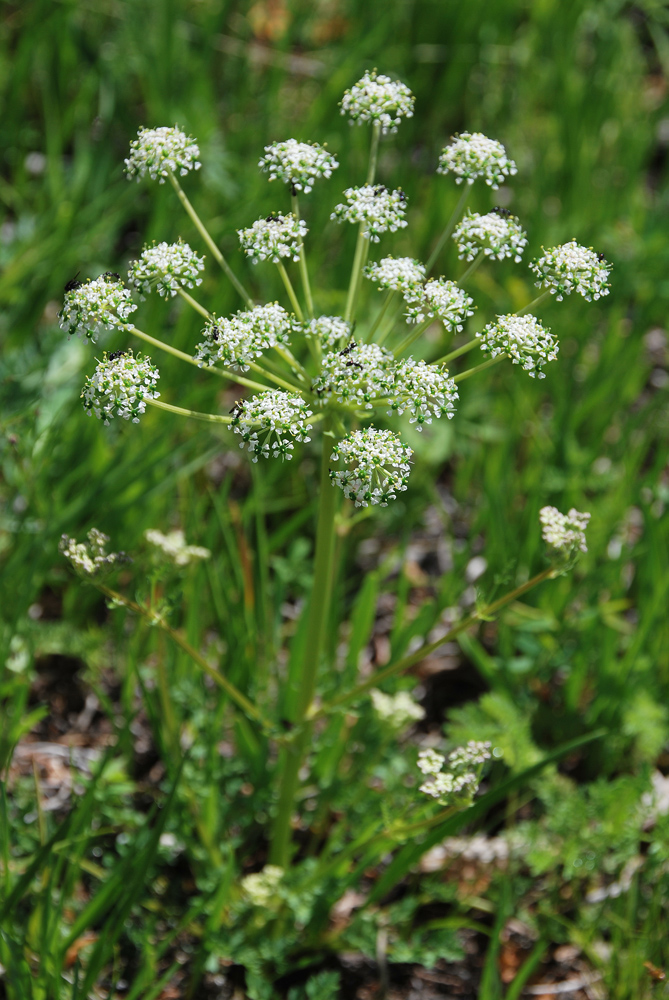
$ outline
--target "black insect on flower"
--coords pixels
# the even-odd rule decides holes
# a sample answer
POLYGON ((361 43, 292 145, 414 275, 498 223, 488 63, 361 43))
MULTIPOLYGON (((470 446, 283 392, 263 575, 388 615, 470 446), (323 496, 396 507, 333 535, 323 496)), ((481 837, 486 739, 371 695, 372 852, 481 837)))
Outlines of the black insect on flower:
POLYGON ((604 253, 601 252, 597 254, 598 259, 600 262, 604 262, 606 259, 604 253))
POLYGON ((351 339, 346 346, 346 347, 339 352, 339 355, 343 357, 349 354, 356 346, 355 340, 351 339))
POLYGON ((401 203, 405 203, 407 201, 407 197, 404 191, 400 188, 397 191, 398 196, 401 203))
POLYGON ((362 371, 363 369, 363 365, 358 362, 352 361, 350 360, 346 362, 346 367, 356 367, 362 371))
POLYGON ((387 190, 386 186, 379 184, 374 187, 373 191, 375 197, 385 194, 387 190))
POLYGON ((120 350, 112 352, 108 355, 108 361, 113 361, 127 354, 127 350, 120 350))
POLYGON ((279 221, 279 216, 271 214, 266 217, 266 221, 268 222, 272 222, 279 221))
POLYGON ((106 281, 111 282, 121 282, 121 276, 115 272, 107 271, 100 276, 106 280, 106 281))
POLYGON ((496 214, 502 218, 508 219, 512 217, 512 213, 507 209, 499 206, 495 206, 491 211, 496 214))
POLYGON ((235 401, 234 406, 229 410, 230 414, 232 414, 235 419, 239 418, 243 412, 243 404, 239 401, 235 401))
POLYGON ((210 328, 210 334, 212 339, 216 342, 219 340, 220 332, 218 327, 214 326, 210 328))
POLYGON ((84 283, 78 280, 78 275, 82 272, 78 271, 74 278, 70 280, 65 284, 64 289, 66 293, 77 289, 81 287, 84 283))

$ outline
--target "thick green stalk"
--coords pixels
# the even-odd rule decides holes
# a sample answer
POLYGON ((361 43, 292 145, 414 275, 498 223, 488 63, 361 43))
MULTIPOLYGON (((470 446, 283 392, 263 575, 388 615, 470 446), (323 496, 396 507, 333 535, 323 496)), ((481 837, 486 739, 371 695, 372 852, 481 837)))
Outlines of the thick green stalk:
POLYGON ((213 256, 249 308, 253 308, 253 302, 250 296, 232 270, 187 197, 174 173, 170 171, 168 175, 179 200, 201 235, 213 256))
POLYGON ((395 358, 399 358, 428 328, 433 323, 433 319, 431 316, 421 324, 416 325, 412 331, 400 344, 393 353, 395 358))
POLYGON ((188 409, 175 405, 167 403, 158 399, 153 399, 147 398, 146 402, 152 406, 178 415, 187 417, 210 423, 216 423, 228 425, 232 423, 233 417, 207 413, 188 409))
POLYGON ((462 276, 458 279, 457 283, 460 287, 465 283, 478 268, 485 258, 485 253, 482 249, 477 256, 466 270, 462 276))
POLYGON ((183 289, 179 288, 178 293, 193 309, 199 313, 206 319, 212 319, 211 315, 207 309, 198 302, 187 292, 183 289))
POLYGON ((518 311, 516 315, 520 316, 532 311, 545 301, 550 295, 550 290, 546 290, 543 292, 527 305, 518 311))
POLYGON ((291 281, 282 262, 278 260, 277 266, 295 314, 300 322, 304 322, 304 316, 291 281))
POLYGON ((456 383, 462 382, 473 375, 478 373, 494 365, 507 358, 509 356, 505 353, 501 353, 490 359, 455 376, 453 380, 456 383))
POLYGON ((431 363, 433 364, 445 364, 468 352, 480 344, 480 340, 476 338, 457 349, 452 351, 431 363))
POLYGON ((464 189, 448 222, 426 264, 426 274, 430 273, 444 245, 454 229, 463 210, 471 190, 471 185, 465 182, 464 189))
POLYGON ((334 571, 335 533, 335 521, 338 493, 331 483, 329 473, 331 451, 335 440, 334 434, 327 425, 323 432, 318 524, 317 528, 313 587, 309 604, 305 612, 309 617, 299 684, 299 691, 295 722, 298 729, 295 739, 284 748, 281 769, 279 798, 270 851, 270 862, 285 868, 290 859, 291 821, 299 779, 299 772, 310 744, 311 727, 307 721, 315 691, 318 671, 326 637, 334 571))
MULTIPOLYGON (((315 318, 313 301, 306 260, 305 248, 303 244, 300 245, 300 256, 299 263, 301 276, 305 298, 307 305, 307 311, 311 319, 315 318)), ((296 193, 291 193, 292 210, 299 224, 300 217, 298 197, 296 193)))

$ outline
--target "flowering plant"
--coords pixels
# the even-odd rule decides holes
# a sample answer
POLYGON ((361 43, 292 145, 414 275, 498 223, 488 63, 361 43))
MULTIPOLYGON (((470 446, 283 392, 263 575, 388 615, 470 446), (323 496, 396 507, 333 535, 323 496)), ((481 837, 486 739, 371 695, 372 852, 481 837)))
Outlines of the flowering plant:
MULTIPOLYGON (((265 147, 259 168, 289 187, 290 211, 255 220, 238 232, 241 251, 255 264, 276 265, 286 292, 286 303, 256 304, 192 207, 179 179, 200 167, 198 144, 176 128, 141 129, 126 162, 128 176, 169 182, 213 257, 239 294, 244 307, 231 317, 220 317, 192 296, 201 280, 204 260, 185 243, 147 247, 129 269, 129 289, 117 274, 108 274, 68 287, 60 317, 63 330, 92 341, 115 329, 210 372, 246 392, 230 413, 203 413, 168 402, 156 391, 159 373, 152 361, 128 350, 103 355, 82 393, 85 411, 109 422, 118 416, 137 422, 149 406, 230 429, 253 460, 291 459, 297 448, 310 446, 320 457, 320 483, 312 589, 300 635, 291 652, 291 682, 295 693, 287 720, 253 701, 153 610, 129 600, 100 579, 124 559, 101 548, 100 536, 91 534, 89 548, 65 537, 61 548, 76 569, 93 580, 111 598, 166 630, 188 655, 222 687, 240 712, 277 747, 277 762, 269 763, 275 790, 268 825, 269 848, 264 871, 240 880, 239 906, 276 904, 276 920, 291 897, 282 880, 295 859, 294 816, 308 772, 312 743, 325 732, 331 719, 370 695, 377 714, 395 734, 420 718, 420 709, 404 699, 396 702, 378 686, 406 671, 438 647, 536 585, 562 572, 583 549, 588 514, 544 508, 541 517, 550 560, 544 570, 409 654, 392 656, 388 665, 366 677, 354 677, 350 686, 325 702, 317 700, 318 682, 329 658, 327 636, 336 558, 336 525, 356 517, 355 507, 386 506, 409 488, 413 450, 389 419, 405 413, 418 431, 435 420, 454 417, 463 382, 506 359, 539 379, 558 354, 558 340, 533 313, 551 293, 560 299, 576 290, 587 299, 606 295, 610 266, 592 251, 572 243, 549 250, 531 266, 543 293, 516 314, 499 316, 477 334, 429 361, 424 335, 433 324, 446 338, 460 335, 473 315, 475 300, 463 287, 482 262, 521 261, 529 240, 518 220, 502 209, 460 217, 470 188, 479 179, 494 190, 517 170, 500 143, 479 134, 462 133, 441 154, 438 171, 465 185, 457 207, 428 260, 387 255, 369 262, 371 247, 406 226, 407 195, 376 182, 379 141, 413 113, 413 97, 406 86, 375 73, 368 73, 342 98, 342 112, 354 123, 371 125, 371 148, 365 183, 345 190, 343 200, 332 209, 331 220, 352 223, 358 230, 348 289, 341 297, 341 315, 319 315, 319 295, 312 291, 306 252, 308 231, 298 198, 331 177, 339 163, 323 147, 291 139, 265 147), (131 287, 143 298, 154 289, 165 298, 179 297, 202 317, 201 341, 187 354, 135 326, 131 287), (450 237, 468 265, 457 279, 431 274, 443 248, 450 237), (359 310, 363 276, 384 295, 371 320, 359 310), (447 366, 478 346, 486 360, 452 374, 447 366), (285 265, 297 264, 300 293, 285 265)), ((428 748, 417 763, 426 778, 416 799, 416 821, 374 830, 352 850, 339 830, 335 838, 343 857, 379 855, 471 805, 490 752, 488 744, 472 743, 445 756, 428 748)), ((186 539, 155 532, 149 539, 180 566, 209 552, 184 543, 186 539)))

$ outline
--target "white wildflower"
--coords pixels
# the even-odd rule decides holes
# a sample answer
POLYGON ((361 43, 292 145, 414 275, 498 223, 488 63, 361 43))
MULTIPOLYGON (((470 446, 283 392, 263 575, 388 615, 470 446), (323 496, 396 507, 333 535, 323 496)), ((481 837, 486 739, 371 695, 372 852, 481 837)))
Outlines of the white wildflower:
POLYGON ((129 316, 138 307, 132 302, 130 291, 124 287, 118 275, 107 273, 95 279, 82 283, 75 281, 69 283, 70 287, 66 291, 63 306, 58 316, 61 329, 70 334, 76 334, 95 343, 99 334, 124 327, 129 316))
POLYGON ((140 415, 145 412, 147 400, 158 398, 160 394, 155 388, 159 378, 159 370, 151 363, 150 358, 134 357, 132 350, 104 354, 93 375, 86 378, 85 384, 81 394, 84 408, 89 415, 93 415, 108 425, 115 415, 138 424, 140 415))
POLYGON ((570 557, 574 555, 579 551, 587 552, 585 532, 592 514, 585 512, 580 512, 572 507, 566 515, 553 506, 544 506, 538 514, 543 527, 542 536, 545 542, 557 553, 570 557))
POLYGON ((455 228, 453 238, 457 246, 459 257, 471 261, 482 251, 487 256, 501 260, 507 257, 512 257, 516 263, 521 261, 523 251, 527 244, 527 237, 517 218, 502 210, 494 210, 486 214, 468 213, 455 228))
POLYGON ((493 357, 506 352, 514 364, 521 364, 531 377, 544 378, 543 368, 546 363, 557 358, 559 344, 552 334, 537 318, 531 315, 518 316, 514 314, 498 316, 495 321, 490 323, 478 335, 481 348, 493 357))
POLYGON ((276 897, 278 888, 284 876, 284 869, 275 865, 266 865, 261 872, 250 874, 241 879, 240 885, 245 895, 252 904, 259 907, 268 907, 276 897))
POLYGON ((401 730, 410 724, 425 717, 425 710, 415 702, 408 692, 402 691, 393 696, 387 695, 377 689, 371 689, 370 694, 374 709, 380 719, 386 722, 394 729, 401 730))
POLYGON ((333 447, 332 461, 342 461, 354 468, 346 470, 330 470, 331 482, 342 489, 346 497, 355 501, 355 506, 367 506, 371 503, 386 506, 390 500, 395 499, 397 492, 406 491, 410 469, 409 461, 413 453, 411 448, 403 443, 398 435, 388 430, 379 430, 371 427, 353 432, 333 447))
POLYGON ((340 165, 335 157, 322 147, 315 143, 311 144, 300 142, 292 138, 281 142, 277 142, 264 147, 265 155, 260 160, 258 164, 264 172, 269 173, 269 181, 278 179, 290 185, 297 191, 308 193, 312 190, 314 181, 320 177, 330 178, 333 171, 340 165))
POLYGON ((420 791, 438 800, 442 804, 447 804, 449 798, 457 797, 466 800, 471 800, 478 789, 478 780, 476 774, 472 772, 456 775, 446 772, 441 772, 420 786, 420 791))
POLYGON ((257 220, 250 228, 238 231, 241 247, 255 265, 258 261, 269 260, 274 263, 279 263, 283 257, 298 261, 303 240, 309 230, 303 220, 299 220, 292 214, 286 215, 271 215, 266 218, 257 220))
POLYGON ((410 358, 398 363, 393 372, 393 382, 391 393, 390 413, 396 412, 401 414, 406 410, 410 415, 410 423, 416 424, 416 430, 421 431, 424 424, 431 424, 433 416, 453 418, 455 410, 454 402, 459 398, 457 388, 453 379, 449 377, 447 369, 428 364, 422 360, 416 361, 410 358))
POLYGON ((465 181, 471 185, 477 179, 482 177, 487 185, 496 190, 506 177, 517 174, 517 167, 513 160, 508 158, 504 147, 500 142, 491 139, 480 133, 472 133, 464 132, 454 137, 450 145, 445 147, 440 155, 437 172, 443 174, 454 173, 457 185, 465 181))
POLYGON ((144 249, 138 260, 132 262, 128 274, 128 283, 137 289, 143 300, 154 286, 160 296, 166 299, 177 294, 179 289, 196 287, 203 281, 198 272, 204 271, 204 258, 198 256, 188 245, 180 241, 174 244, 161 243, 144 249))
POLYGON ((178 566, 185 566, 195 559, 208 559, 211 555, 210 549, 186 544, 184 532, 180 529, 173 530, 166 535, 155 529, 149 529, 144 532, 146 540, 161 551, 171 562, 178 566))
POLYGON ((427 316, 435 316, 439 318, 448 332, 454 333, 462 331, 466 319, 473 314, 473 299, 461 288, 454 282, 440 277, 426 282, 424 289, 423 307, 427 316))
POLYGON ((382 133, 396 132, 402 117, 409 118, 413 116, 414 97, 406 85, 398 81, 392 81, 388 76, 380 75, 375 70, 366 73, 353 87, 346 91, 341 102, 341 114, 349 116, 351 124, 369 122, 380 123, 382 133))
POLYGON ((422 322, 421 307, 423 300, 423 289, 426 268, 421 262, 408 257, 396 258, 388 256, 379 261, 368 264, 364 269, 365 276, 378 285, 379 288, 400 291, 408 307, 407 318, 409 322, 422 322))
POLYGON ((341 317, 321 316, 306 323, 303 328, 306 336, 314 337, 324 348, 330 348, 341 345, 342 341, 350 339, 352 325, 341 317))
POLYGON ((197 346, 194 358, 200 366, 210 367, 220 361, 226 366, 244 371, 248 370, 248 364, 267 350, 278 345, 288 346, 291 332, 296 328, 296 321, 277 303, 270 304, 239 312, 229 320, 213 316, 207 322, 203 331, 204 341, 197 346))
POLYGON ((406 197, 401 189, 390 191, 383 185, 365 185, 361 187, 346 189, 344 193, 347 203, 337 205, 331 215, 332 220, 364 224, 363 236, 372 242, 379 242, 380 234, 389 231, 393 232, 408 225, 404 217, 406 209, 406 197))
POLYGON ((459 747, 450 754, 448 759, 431 749, 421 751, 418 760, 418 766, 422 773, 431 777, 420 786, 420 791, 436 799, 443 805, 451 804, 454 800, 462 804, 470 803, 478 789, 482 766, 490 757, 491 743, 479 741, 469 741, 465 747, 459 747), (445 764, 447 769, 442 770, 445 764))
POLYGON ((491 758, 491 743, 486 741, 477 741, 471 740, 463 747, 459 747, 449 754, 448 760, 452 769, 465 769, 477 764, 481 764, 491 758))
POLYGON ((419 751, 418 758, 418 767, 424 775, 435 775, 439 773, 442 767, 446 762, 446 758, 431 748, 419 751))
POLYGON ((376 401, 386 398, 392 390, 394 359, 392 353, 375 344, 357 344, 351 340, 349 345, 340 352, 327 354, 323 357, 321 373, 313 384, 313 389, 322 400, 332 396, 342 403, 372 409, 376 401))
POLYGON ((242 437, 241 448, 247 447, 255 463, 259 457, 279 457, 290 460, 294 446, 293 439, 299 442, 310 442, 308 418, 314 413, 299 394, 269 390, 238 403, 232 422, 232 429, 242 437), (259 432, 264 435, 264 440, 260 441, 259 432))
POLYGON ((197 142, 176 127, 161 127, 154 129, 141 128, 138 132, 138 138, 131 142, 129 157, 124 161, 129 180, 136 176, 139 181, 147 172, 153 180, 158 179, 161 184, 170 173, 184 175, 193 169, 198 170, 201 165, 198 159, 200 152, 197 142))
POLYGON ((63 534, 59 543, 59 550, 64 557, 68 559, 74 568, 85 575, 93 577, 118 565, 132 561, 125 552, 107 553, 106 547, 110 540, 108 536, 97 529, 93 528, 88 531, 88 543, 77 543, 75 539, 63 534))
POLYGON ((541 257, 530 264, 530 268, 540 280, 536 283, 536 287, 545 287, 561 301, 565 295, 569 295, 574 291, 581 295, 588 301, 596 300, 610 293, 608 279, 612 265, 600 254, 595 253, 593 249, 581 246, 573 241, 544 251, 541 257))

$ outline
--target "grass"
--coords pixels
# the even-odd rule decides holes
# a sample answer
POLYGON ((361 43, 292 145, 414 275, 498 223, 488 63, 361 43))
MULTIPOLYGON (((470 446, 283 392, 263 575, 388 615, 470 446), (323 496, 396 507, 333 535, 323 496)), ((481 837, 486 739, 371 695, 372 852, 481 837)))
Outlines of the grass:
MULTIPOLYGON (((343 311, 354 237, 327 222, 333 197, 364 170, 368 134, 332 117, 340 93, 370 65, 400 76, 417 94, 417 114, 380 153, 380 179, 407 187, 410 225, 387 252, 429 252, 458 198, 454 186, 431 177, 437 152, 453 131, 478 129, 503 140, 520 166, 511 205, 530 233, 530 252, 573 237, 613 259, 612 294, 597 304, 547 303, 542 316, 561 338, 560 360, 539 385, 495 367, 464 400, 453 423, 411 441, 419 456, 410 491, 388 511, 340 529, 345 566, 332 601, 352 623, 345 672, 353 677, 372 625, 379 592, 393 609, 389 638, 396 657, 461 599, 471 557, 484 553, 488 570, 477 582, 482 600, 495 600, 513 572, 540 564, 536 512, 546 503, 592 511, 589 552, 572 575, 544 587, 462 642, 456 653, 484 696, 472 701, 464 682, 445 690, 421 673, 434 721, 456 739, 490 737, 504 747, 513 780, 564 744, 605 727, 607 733, 543 774, 509 794, 504 818, 492 808, 485 823, 531 829, 532 855, 515 863, 508 891, 490 883, 492 949, 482 980, 483 998, 503 995, 497 969, 506 912, 529 918, 547 943, 576 942, 615 998, 663 995, 643 962, 662 968, 669 960, 663 926, 669 834, 661 817, 650 834, 603 802, 605 786, 637 803, 654 767, 666 768, 669 678, 667 603, 667 346, 661 335, 669 301, 666 172, 661 123, 667 118, 669 19, 662 4, 544 0, 540 3, 388 3, 381 18, 371 5, 289 5, 285 33, 277 27, 282 5, 219 3, 51 3, 5 4, 1 29, 1 323, 0 640, 10 664, 0 682, 4 719, 3 765, 24 728, 56 739, 54 694, 40 700, 35 679, 67 663, 84 675, 114 743, 68 818, 34 814, 40 798, 24 776, 3 793, 3 915, 0 960, 6 997, 59 996, 61 968, 71 981, 64 995, 86 996, 98 975, 111 993, 115 976, 131 981, 130 996, 154 997, 177 972, 174 941, 187 949, 185 992, 213 969, 234 927, 252 919, 223 900, 240 873, 262 865, 270 797, 267 738, 202 681, 185 655, 72 580, 57 554, 58 537, 98 526, 125 550, 140 551, 144 529, 180 523, 189 540, 215 551, 218 558, 169 581, 164 593, 187 640, 219 657, 230 680, 277 719, 291 718, 290 685, 278 705, 270 667, 296 623, 286 613, 309 591, 316 469, 308 454, 288 467, 241 463, 231 435, 152 413, 138 427, 106 428, 84 418, 78 397, 91 352, 59 333, 54 317, 68 278, 124 268, 148 239, 198 238, 169 189, 129 185, 121 174, 129 140, 141 125, 175 121, 200 139, 205 166, 187 192, 253 293, 284 299, 279 277, 242 264, 233 230, 283 206, 283 193, 252 168, 265 142, 286 137, 326 140, 343 165, 324 195, 304 199, 310 229, 325 234, 309 261, 315 289, 322 273, 339 292, 316 300, 322 311, 343 311), (571 863, 588 837, 596 868, 612 879, 639 852, 646 858, 624 895, 591 904, 586 875, 571 863), (411 557, 410 542, 445 538, 453 571, 444 575, 411 557), (90 942, 81 969, 68 948, 105 926, 111 943, 90 942), (152 748, 141 758, 138 731, 150 731, 152 748), (47 720, 28 714, 51 697, 47 720), (25 956, 45 955, 40 971, 25 956), (425 524, 426 503, 438 532, 425 524)), ((316 778, 332 810, 348 809, 351 828, 363 831, 368 804, 350 797, 340 762, 356 775, 371 717, 362 710, 333 724, 316 758, 316 778)), ((482 315, 519 309, 535 295, 525 270, 504 266, 476 271, 470 286, 482 315)), ((180 406, 228 411, 236 398, 200 374, 182 385, 176 360, 160 357, 161 374, 180 406)), ((149 300, 137 316, 184 351, 200 330, 190 313, 149 300)), ((388 814, 402 801, 403 756, 378 747, 377 777, 385 783, 388 814)), ((240 305, 209 267, 202 295, 223 315, 240 305)), ((347 931, 352 948, 366 949, 363 917, 347 931)), ((495 203, 486 190, 471 200, 477 210, 495 203)), ((322 814, 304 851, 315 856, 322 814)), ((369 286, 360 290, 369 313, 376 304, 369 286)), ((462 897, 453 911, 472 919, 462 897)), ((430 954, 424 940, 414 960, 430 954)))

